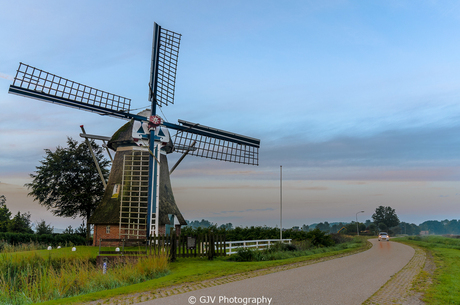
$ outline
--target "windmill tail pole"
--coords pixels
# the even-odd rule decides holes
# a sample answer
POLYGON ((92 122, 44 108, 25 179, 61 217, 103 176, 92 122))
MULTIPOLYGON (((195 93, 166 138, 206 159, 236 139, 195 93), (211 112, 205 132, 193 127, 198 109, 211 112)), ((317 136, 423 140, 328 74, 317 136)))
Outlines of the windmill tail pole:
POLYGON ((173 169, 171 169, 169 174, 171 175, 172 173, 182 161, 193 147, 194 147, 196 143, 196 139, 189 147, 187 150, 180 158, 172 168, 173 169))
MULTIPOLYGON (((107 186, 105 179, 104 178, 98 162, 87 137, 85 137, 85 140, 89 150, 90 151, 94 162, 98 171, 100 177, 102 181, 105 190, 107 186)), ((83 125, 80 126, 84 136, 86 133, 83 125)))
POLYGON ((111 161, 113 164, 113 159, 109 150, 107 144, 105 140, 103 140, 103 144, 104 144, 103 146, 105 147, 111 161))

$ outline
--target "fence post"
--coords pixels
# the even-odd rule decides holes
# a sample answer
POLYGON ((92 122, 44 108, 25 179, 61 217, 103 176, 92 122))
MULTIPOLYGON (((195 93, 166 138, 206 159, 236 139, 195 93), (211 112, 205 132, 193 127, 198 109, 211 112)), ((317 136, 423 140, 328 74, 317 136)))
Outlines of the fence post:
POLYGON ((171 228, 170 231, 170 260, 171 262, 175 262, 176 260, 177 249, 176 244, 176 238, 175 233, 173 228, 171 228))
POLYGON ((214 250, 215 252, 214 245, 214 236, 213 234, 209 234, 209 247, 208 256, 208 260, 213 260, 214 256, 214 250))

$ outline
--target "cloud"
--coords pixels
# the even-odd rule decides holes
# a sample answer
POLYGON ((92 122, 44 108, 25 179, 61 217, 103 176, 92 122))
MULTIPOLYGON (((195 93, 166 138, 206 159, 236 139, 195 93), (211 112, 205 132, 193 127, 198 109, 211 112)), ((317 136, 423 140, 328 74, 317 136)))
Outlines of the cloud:
POLYGON ((0 72, 0 78, 6 79, 12 81, 14 80, 14 77, 10 75, 6 74, 0 72))
MULTIPOLYGON (((250 185, 228 185, 212 186, 193 186, 183 187, 185 186, 173 187, 174 191, 183 191, 192 189, 201 190, 234 190, 232 189, 239 190, 264 190, 273 189, 278 190, 280 186, 250 185)), ((316 191, 321 191, 328 190, 328 187, 320 186, 314 186, 310 187, 304 186, 295 186, 284 184, 283 187, 284 190, 292 190, 309 191, 307 190, 316 191)), ((202 182, 205 183, 207 182, 202 182)))
POLYGON ((252 212, 260 212, 269 211, 273 211, 276 209, 270 208, 266 208, 264 209, 249 209, 237 211, 223 211, 211 213, 214 215, 229 214, 245 213, 252 212))
POLYGON ((428 127, 403 130, 390 130, 369 136, 364 137, 356 136, 340 136, 324 142, 303 142, 287 145, 279 149, 279 147, 267 147, 261 151, 261 163, 281 163, 291 166, 344 166, 406 165, 418 165, 431 164, 435 162, 445 162, 454 161, 460 165, 458 154, 460 147, 460 141, 459 137, 460 125, 448 127, 428 127))

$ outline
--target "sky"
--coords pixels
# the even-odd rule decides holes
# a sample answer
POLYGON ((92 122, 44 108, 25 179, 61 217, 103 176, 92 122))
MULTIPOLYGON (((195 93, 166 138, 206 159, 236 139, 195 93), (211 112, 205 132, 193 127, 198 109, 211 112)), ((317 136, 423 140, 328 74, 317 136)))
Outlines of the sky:
MULTIPOLYGON (((66 145, 67 137, 80 140, 80 125, 84 125, 87 133, 111 136, 125 121, 9 94, 8 89, 21 62, 87 85, 132 99, 131 108, 144 110, 148 105, 148 86, 154 21, 169 30, 182 34, 177 73, 174 105, 163 107, 161 115, 166 121, 174 123, 181 119, 261 139, 259 166, 242 165, 188 156, 170 177, 177 204, 187 220, 206 219, 218 224, 231 222, 235 226, 279 226, 281 200, 283 228, 318 222, 368 220, 379 205, 394 207, 401 221, 419 224, 427 220, 459 219, 460 183, 460 38, 460 3, 441 1, 176 1, 12 1, 0 0, 0 194, 7 197, 7 206, 13 213, 30 211, 34 222, 44 220, 57 228, 78 227, 82 219, 58 218, 27 196, 25 185, 45 154, 44 150, 66 145), (279 191, 282 165, 282 197, 279 191)), ((181 156, 169 155, 170 167, 181 156)))

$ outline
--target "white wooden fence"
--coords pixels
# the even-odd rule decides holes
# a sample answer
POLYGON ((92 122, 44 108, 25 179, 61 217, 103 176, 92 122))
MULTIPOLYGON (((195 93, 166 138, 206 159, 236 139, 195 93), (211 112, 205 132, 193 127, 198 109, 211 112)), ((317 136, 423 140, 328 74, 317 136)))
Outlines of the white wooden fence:
MULTIPOLYGON (((264 240, 258 240, 236 241, 229 241, 225 242, 226 244, 226 250, 227 250, 226 254, 229 255, 237 253, 237 249, 240 248, 249 248, 257 250, 262 250, 268 248, 270 248, 270 246, 280 242, 280 239, 266 239, 264 240)), ((281 242, 284 243, 291 244, 291 239, 282 239, 281 242)))

